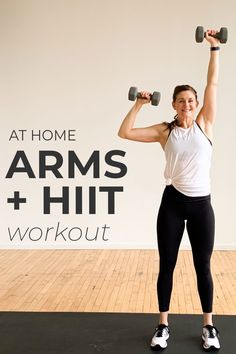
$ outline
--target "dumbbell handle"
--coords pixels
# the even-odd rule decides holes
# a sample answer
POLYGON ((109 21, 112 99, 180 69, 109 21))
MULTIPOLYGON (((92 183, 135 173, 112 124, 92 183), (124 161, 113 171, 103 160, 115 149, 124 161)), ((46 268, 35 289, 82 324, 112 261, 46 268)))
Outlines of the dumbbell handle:
MULTIPOLYGON (((217 34, 209 34, 209 36, 214 38, 218 39, 222 38, 220 36, 220 32, 215 33, 217 34)), ((204 32, 204 37, 206 37, 206 32, 204 32)))
MULTIPOLYGON (((146 97, 142 97, 141 92, 138 92, 137 94, 137 98, 148 99, 146 97)), ((153 95, 153 94, 149 93, 150 97, 151 99, 153 95)))
MULTIPOLYGON (((153 94, 149 93, 150 97, 151 104, 157 106, 159 104, 160 98, 160 93, 156 91, 154 91, 153 94)), ((137 95, 137 98, 146 99, 148 98, 146 98, 141 96, 141 95, 140 91, 137 95)))

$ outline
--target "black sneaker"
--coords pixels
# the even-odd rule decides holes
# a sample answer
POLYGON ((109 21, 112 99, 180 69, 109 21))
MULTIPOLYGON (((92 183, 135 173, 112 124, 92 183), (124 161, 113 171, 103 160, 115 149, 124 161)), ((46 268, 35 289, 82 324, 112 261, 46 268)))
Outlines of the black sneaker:
POLYGON ((203 335, 202 333, 203 346, 204 350, 209 352, 219 350, 220 348, 219 337, 219 333, 216 327, 209 325, 207 325, 203 327, 203 335))
POLYGON ((152 350, 162 350, 166 348, 167 346, 167 340, 169 337, 170 332, 169 327, 163 324, 161 324, 155 329, 155 333, 152 339, 150 346, 152 350))

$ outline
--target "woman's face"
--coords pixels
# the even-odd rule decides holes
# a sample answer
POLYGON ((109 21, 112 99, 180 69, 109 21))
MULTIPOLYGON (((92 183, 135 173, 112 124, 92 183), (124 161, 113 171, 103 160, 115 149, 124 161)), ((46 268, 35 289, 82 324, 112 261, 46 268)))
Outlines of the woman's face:
POLYGON ((177 95, 176 99, 172 104, 173 107, 178 115, 178 118, 183 119, 189 118, 193 118, 198 105, 198 101, 196 99, 195 94, 190 90, 186 90, 188 91, 182 91, 177 95))

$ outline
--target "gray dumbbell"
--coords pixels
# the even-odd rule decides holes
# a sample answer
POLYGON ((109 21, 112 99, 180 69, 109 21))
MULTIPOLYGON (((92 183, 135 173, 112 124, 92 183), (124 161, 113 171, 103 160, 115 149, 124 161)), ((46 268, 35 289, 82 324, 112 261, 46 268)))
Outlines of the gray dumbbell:
MULTIPOLYGON (((139 91, 138 93, 138 88, 136 87, 130 87, 128 95, 128 99, 135 102, 136 98, 141 98, 141 95, 139 91)), ((157 106, 159 104, 161 95, 160 92, 154 91, 152 95, 151 93, 151 104, 157 106)))
MULTIPOLYGON (((211 36, 220 40, 220 43, 226 43, 228 38, 228 31, 226 27, 222 27, 219 32, 218 31, 215 35, 211 35, 211 36)), ((202 26, 198 26, 196 29, 195 36, 196 42, 200 43, 200 41, 201 43, 206 35, 206 32, 204 32, 204 28, 202 26)))

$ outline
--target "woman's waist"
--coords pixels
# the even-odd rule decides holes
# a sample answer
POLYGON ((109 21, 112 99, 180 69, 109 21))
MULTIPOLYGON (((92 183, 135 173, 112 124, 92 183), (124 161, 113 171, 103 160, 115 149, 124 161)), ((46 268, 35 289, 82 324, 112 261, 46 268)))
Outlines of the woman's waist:
POLYGON ((187 188, 178 188, 180 187, 173 185, 175 184, 168 184, 170 185, 166 185, 163 195, 163 196, 167 198, 171 198, 174 200, 188 202, 196 202, 200 201, 209 200, 211 199, 211 195, 209 189, 197 189, 191 188, 193 189, 187 188))

